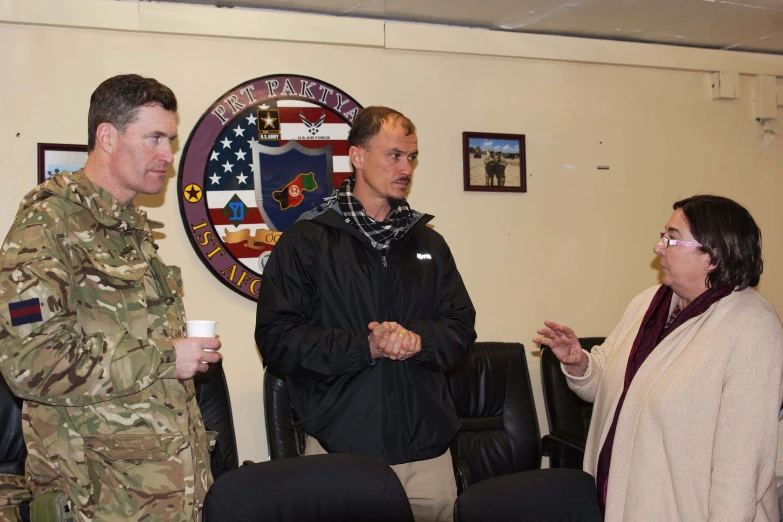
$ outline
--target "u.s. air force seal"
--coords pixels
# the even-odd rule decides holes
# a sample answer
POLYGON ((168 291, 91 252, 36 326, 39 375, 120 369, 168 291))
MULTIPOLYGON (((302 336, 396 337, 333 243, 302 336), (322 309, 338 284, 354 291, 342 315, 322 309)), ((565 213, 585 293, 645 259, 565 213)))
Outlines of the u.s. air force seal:
POLYGON ((181 214, 192 245, 209 270, 229 288, 252 300, 257 300, 264 265, 280 234, 295 222, 301 214, 316 207, 352 172, 348 152, 347 138, 353 120, 362 107, 354 99, 334 86, 313 78, 283 74, 267 76, 248 81, 230 90, 213 103, 196 125, 185 145, 178 175, 178 191, 181 214))

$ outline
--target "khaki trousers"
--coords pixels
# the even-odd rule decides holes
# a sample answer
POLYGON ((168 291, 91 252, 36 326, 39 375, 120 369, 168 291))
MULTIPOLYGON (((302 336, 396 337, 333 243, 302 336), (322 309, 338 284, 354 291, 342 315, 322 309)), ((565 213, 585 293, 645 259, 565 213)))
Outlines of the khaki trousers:
MULTIPOLYGON (((445 454, 432 459, 395 465, 390 466, 398 477, 408 497, 413 513, 416 522, 452 522, 454 505, 457 497, 457 491, 450 449, 445 454)), ((305 449, 305 455, 315 455, 327 453, 315 438, 308 436, 305 449)))

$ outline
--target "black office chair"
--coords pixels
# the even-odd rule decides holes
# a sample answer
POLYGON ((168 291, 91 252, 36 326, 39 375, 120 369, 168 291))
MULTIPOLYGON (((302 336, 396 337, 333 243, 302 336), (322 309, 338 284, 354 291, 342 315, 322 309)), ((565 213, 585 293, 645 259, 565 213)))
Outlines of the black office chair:
POLYGON ((26 447, 23 439, 21 418, 22 400, 15 397, 0 373, 0 495, 12 504, 0 508, 0 520, 29 520, 29 503, 31 495, 24 482, 24 467, 27 454, 26 447))
POLYGON ((209 490, 205 501, 204 522, 238 521, 247 522, 294 521, 320 522, 355 521, 381 522, 404 521, 414 522, 413 515, 405 491, 396 475, 383 459, 373 456, 350 454, 325 454, 302 458, 289 458, 246 465, 222 476, 209 490))
MULTIPOLYGON (((267 437, 269 460, 287 459, 293 457, 304 456, 306 439, 304 430, 298 420, 291 403, 286 381, 284 376, 267 367, 264 376, 264 401, 265 423, 267 437)), ((466 462, 453 458, 455 478, 459 493, 470 481, 470 473, 466 462)))
POLYGON ((197 374, 194 378, 194 382, 196 390, 196 398, 206 429, 217 433, 215 448, 210 454, 211 470, 215 480, 228 471, 238 467, 238 455, 229 394, 221 359, 217 364, 211 364, 207 372, 197 374))
MULTIPOLYGON (((543 438, 544 455, 550 457, 550 467, 582 469, 585 446, 592 413, 592 404, 582 400, 570 390, 560 368, 560 362, 547 346, 542 346, 541 355, 541 368, 542 384, 550 433, 543 438)), ((579 339, 581 346, 588 351, 604 342, 605 337, 585 337, 579 339)))
POLYGON ((462 474, 458 479, 458 491, 463 491, 470 485, 493 477, 541 468, 541 442, 533 396, 524 348, 521 343, 477 342, 472 345, 470 356, 456 368, 447 373, 447 382, 462 426, 451 444, 452 455, 462 474))
MULTIPOLYGON (((477 342, 471 347, 471 356, 456 368, 447 373, 447 383, 463 425, 451 444, 458 493, 473 483, 491 477, 519 471, 539 468, 541 463, 541 443, 523 344, 514 343, 477 342)), ((304 455, 304 434, 292 408, 285 377, 267 368, 264 377, 264 396, 265 418, 270 461, 304 455)))
POLYGON ((267 367, 264 374, 263 391, 263 399, 267 439, 269 456, 269 460, 276 460, 304 455, 305 438, 302 427, 295 417, 284 375, 278 373, 267 367))
POLYGON ((600 522, 602 519, 597 500, 595 482, 592 476, 580 470, 564 469, 546 469, 514 473, 489 479, 471 487, 458 497, 455 507, 454 522, 600 522))

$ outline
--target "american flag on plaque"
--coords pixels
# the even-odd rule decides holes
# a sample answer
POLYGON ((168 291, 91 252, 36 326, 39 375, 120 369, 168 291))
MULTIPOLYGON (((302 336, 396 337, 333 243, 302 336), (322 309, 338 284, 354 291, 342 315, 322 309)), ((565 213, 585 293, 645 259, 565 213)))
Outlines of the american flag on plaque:
POLYGON ((255 79, 231 89, 210 106, 190 134, 184 149, 178 176, 178 190, 181 214, 192 245, 209 270, 226 286, 252 300, 256 300, 264 265, 279 236, 303 213, 316 207, 352 173, 347 140, 351 125, 361 106, 352 98, 334 86, 312 78, 294 75, 274 75, 255 79))

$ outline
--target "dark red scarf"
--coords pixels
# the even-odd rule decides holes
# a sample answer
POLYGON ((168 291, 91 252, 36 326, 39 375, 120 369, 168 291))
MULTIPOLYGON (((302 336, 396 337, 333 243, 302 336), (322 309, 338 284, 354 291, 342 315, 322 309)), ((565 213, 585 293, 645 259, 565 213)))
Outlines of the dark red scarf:
POLYGON ((610 429, 599 455, 596 477, 599 504, 603 516, 605 511, 608 481, 613 443, 620 412, 631 382, 639 369, 653 350, 666 336, 688 320, 702 314, 715 303, 732 292, 736 285, 729 285, 720 289, 708 289, 682 310, 667 328, 669 312, 674 294, 670 287, 661 284, 648 308, 633 344, 626 369, 623 391, 618 403, 610 429))

